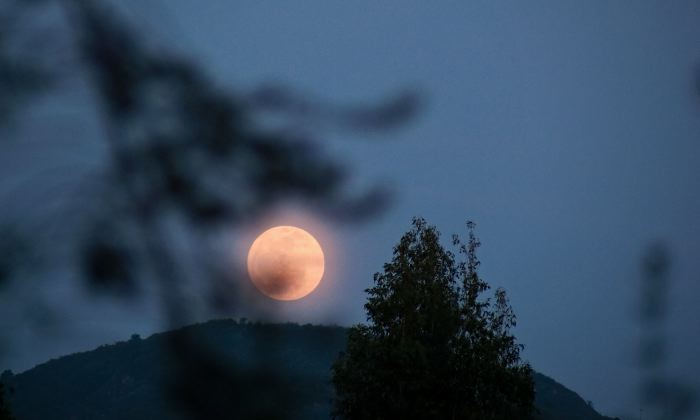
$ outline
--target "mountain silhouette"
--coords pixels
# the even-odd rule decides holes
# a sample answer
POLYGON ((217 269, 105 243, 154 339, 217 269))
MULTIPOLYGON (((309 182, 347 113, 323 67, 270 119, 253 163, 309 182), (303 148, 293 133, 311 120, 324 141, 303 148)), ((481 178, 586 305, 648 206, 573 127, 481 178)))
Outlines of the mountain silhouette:
MULTIPOLYGON (((54 359, 16 375, 6 371, 1 380, 11 391, 8 396, 13 412, 18 420, 123 420, 186 420, 183 410, 169 399, 170 385, 177 368, 168 353, 168 344, 173 335, 185 332, 212 351, 215 356, 241 368, 241 378, 255 377, 256 369, 279 372, 284 381, 281 394, 285 401, 284 413, 286 418, 326 419, 330 417, 333 389, 330 383, 330 366, 345 346, 347 329, 342 327, 287 324, 265 324, 231 320, 215 320, 153 335, 144 340, 135 335, 129 340, 54 359)), ((599 414, 577 394, 547 376, 535 373, 537 420, 612 420, 599 414)), ((256 380, 242 384, 247 399, 259 399, 261 405, 280 400, 268 388, 254 389, 256 380)), ((231 418, 242 418, 232 411, 231 418)), ((203 389, 203 393, 219 391, 203 389)))

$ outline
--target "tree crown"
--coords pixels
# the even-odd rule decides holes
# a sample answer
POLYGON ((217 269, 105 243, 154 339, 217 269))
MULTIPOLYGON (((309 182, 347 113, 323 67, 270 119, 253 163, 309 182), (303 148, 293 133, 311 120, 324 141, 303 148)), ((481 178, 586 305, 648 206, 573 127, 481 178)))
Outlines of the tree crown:
POLYGON ((333 368, 336 391, 335 416, 342 418, 453 418, 476 419, 527 419, 531 415, 534 393, 530 366, 520 361, 521 347, 510 330, 516 325, 516 319, 504 289, 496 289, 493 299, 482 296, 490 287, 478 274, 480 262, 476 255, 480 243, 475 234, 475 223, 467 222, 468 237, 465 244, 455 235, 452 242, 457 249, 457 255, 441 246, 439 231, 421 218, 413 218, 412 229, 405 233, 393 250, 393 257, 374 278, 374 285, 366 290, 369 297, 365 306, 368 324, 354 326, 349 333, 347 351, 341 355, 333 368))

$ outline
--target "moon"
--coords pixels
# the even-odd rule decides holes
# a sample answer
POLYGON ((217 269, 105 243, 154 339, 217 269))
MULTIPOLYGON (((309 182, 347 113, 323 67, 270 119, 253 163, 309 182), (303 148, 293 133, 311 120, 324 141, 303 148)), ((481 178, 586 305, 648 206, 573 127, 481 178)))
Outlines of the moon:
POLYGON ((321 246, 313 236, 303 229, 292 226, 278 226, 267 230, 258 236, 252 244, 247 257, 247 267, 250 278, 259 291, 271 298, 283 301, 289 301, 301 299, 313 291, 319 284, 323 276, 325 264, 324 256, 321 246))

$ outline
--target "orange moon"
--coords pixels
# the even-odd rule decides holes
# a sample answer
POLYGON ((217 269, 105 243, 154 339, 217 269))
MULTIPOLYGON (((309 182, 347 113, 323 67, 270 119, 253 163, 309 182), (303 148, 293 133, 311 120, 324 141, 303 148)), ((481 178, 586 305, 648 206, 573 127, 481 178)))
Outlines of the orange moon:
POLYGON ((257 237, 249 249, 247 260, 247 265, 249 276, 256 287, 264 294, 273 299, 284 301, 296 300, 304 297, 313 291, 319 284, 323 275, 325 263, 324 256, 321 246, 313 236, 304 230, 293 226, 279 226, 267 230, 257 237))

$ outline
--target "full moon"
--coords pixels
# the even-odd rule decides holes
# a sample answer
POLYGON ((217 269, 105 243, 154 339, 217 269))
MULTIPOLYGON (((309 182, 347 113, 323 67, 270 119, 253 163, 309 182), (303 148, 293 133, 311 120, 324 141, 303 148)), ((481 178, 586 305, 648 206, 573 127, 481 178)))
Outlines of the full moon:
POLYGON ((248 253, 247 262, 248 273, 255 286, 264 294, 276 300, 288 301, 300 299, 312 292, 318 285, 324 273, 324 255, 321 247, 314 237, 303 229, 291 226, 279 226, 267 230, 258 236, 252 244, 248 253))

